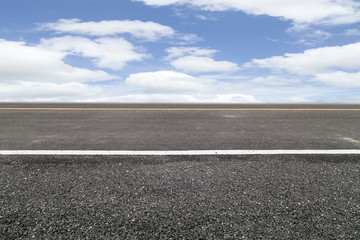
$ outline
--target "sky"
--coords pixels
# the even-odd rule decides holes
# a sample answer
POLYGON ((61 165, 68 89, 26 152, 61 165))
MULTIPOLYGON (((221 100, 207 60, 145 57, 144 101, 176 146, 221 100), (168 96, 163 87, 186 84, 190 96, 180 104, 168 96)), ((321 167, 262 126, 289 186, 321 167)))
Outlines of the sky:
POLYGON ((360 103, 360 1, 350 0, 147 0, 2 0, 0 11, 0 102, 123 102, 220 103, 360 103))

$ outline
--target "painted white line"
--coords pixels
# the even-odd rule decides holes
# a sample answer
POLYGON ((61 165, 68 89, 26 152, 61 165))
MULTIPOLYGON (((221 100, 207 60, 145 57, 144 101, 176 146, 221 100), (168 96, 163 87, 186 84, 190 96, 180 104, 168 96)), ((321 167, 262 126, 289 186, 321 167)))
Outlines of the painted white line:
POLYGON ((336 155, 360 154, 360 149, 356 149, 352 150, 190 150, 168 151, 124 151, 90 150, 1 150, 0 155, 90 155, 120 155, 154 156, 175 155, 336 155))

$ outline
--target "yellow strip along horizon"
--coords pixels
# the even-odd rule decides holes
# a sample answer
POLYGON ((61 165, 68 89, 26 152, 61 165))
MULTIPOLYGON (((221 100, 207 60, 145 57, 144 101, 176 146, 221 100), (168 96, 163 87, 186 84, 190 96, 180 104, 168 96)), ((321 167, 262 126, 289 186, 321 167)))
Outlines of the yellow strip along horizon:
POLYGON ((36 111, 37 110, 42 111, 40 110, 55 111, 360 111, 360 109, 348 109, 344 108, 344 109, 331 108, 327 109, 325 108, 0 108, 0 110, 32 110, 36 111))

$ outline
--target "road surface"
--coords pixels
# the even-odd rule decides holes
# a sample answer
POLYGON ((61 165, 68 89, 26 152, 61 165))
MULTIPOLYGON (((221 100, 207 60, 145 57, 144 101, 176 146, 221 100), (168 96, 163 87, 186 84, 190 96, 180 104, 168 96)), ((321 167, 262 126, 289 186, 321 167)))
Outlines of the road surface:
POLYGON ((0 150, 120 150, 195 150, 214 149, 221 150, 244 149, 360 149, 360 105, 230 105, 131 105, 111 104, 107 105, 93 104, 0 104, 0 150), (127 109, 141 109, 139 110, 125 110, 127 109), (105 110, 114 108, 118 110, 105 110), (46 106, 49 110, 43 110, 46 106), (55 109, 68 108, 64 110, 55 109), (306 109, 301 111, 295 109, 306 109), (103 110, 93 110, 94 108, 103 110), (345 109, 354 109, 350 111, 345 109))
MULTIPOLYGON (((0 155, 0 239, 360 239, 360 156, 356 154, 326 155, 285 155, 124 156, 22 156, 0 155)), ((298 149, 356 149, 360 149, 360 107, 355 105, 274 105, 185 105, 49 104, 0 104, 0 150, 171 150, 298 149)))

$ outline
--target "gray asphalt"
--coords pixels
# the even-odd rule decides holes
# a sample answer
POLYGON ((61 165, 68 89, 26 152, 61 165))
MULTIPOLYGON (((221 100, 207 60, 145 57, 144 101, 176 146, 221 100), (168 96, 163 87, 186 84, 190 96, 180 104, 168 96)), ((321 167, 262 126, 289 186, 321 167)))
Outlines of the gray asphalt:
MULTIPOLYGON (((111 156, 0 156, 0 239, 198 239, 360 239, 360 155, 297 155, 277 155, 273 156, 255 155, 251 156, 111 156)), ((178 150, 201 149, 360 149, 360 111, 92 111, 0 110, 0 150, 54 150, 58 149, 75 150, 178 150)), ((58 104, 10 104, 0 104, 0 108, 13 107, 107 107, 210 108, 360 108, 360 105, 180 105, 58 104)))
POLYGON ((51 156, 11 157, 1 156, 0 161, 0 239, 178 239, 360 239, 360 156, 206 156, 196 157, 188 156, 156 157, 83 157, 51 156))
MULTIPOLYGON (((15 110, 0 110, 0 150, 53 150, 57 149, 78 150, 203 150, 260 149, 360 149, 360 111, 79 111, 15 110)), ((183 107, 200 108, 344 108, 356 108, 360 109, 360 105, 175 105, 163 104, 153 105, 135 104, 0 104, 0 108, 9 107, 101 107, 105 108, 122 107, 150 107, 161 108, 166 107, 179 108, 183 107)))

